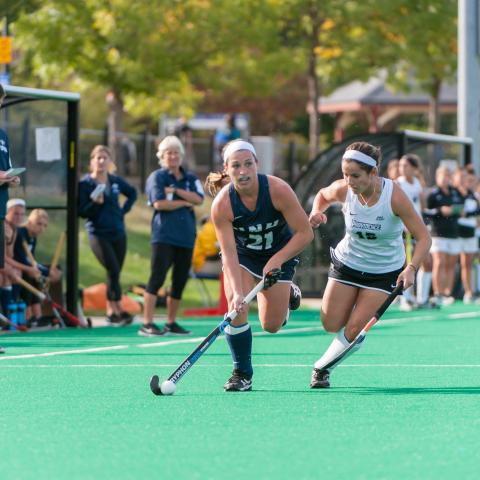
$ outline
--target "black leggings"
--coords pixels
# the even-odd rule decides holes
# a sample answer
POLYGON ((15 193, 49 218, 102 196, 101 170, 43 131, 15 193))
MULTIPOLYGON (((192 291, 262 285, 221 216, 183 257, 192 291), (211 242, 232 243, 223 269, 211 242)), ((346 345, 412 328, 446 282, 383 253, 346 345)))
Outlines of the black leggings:
POLYGON ((89 240, 91 248, 95 256, 106 270, 107 274, 107 299, 110 301, 120 301, 122 295, 120 283, 120 275, 123 265, 126 253, 127 245, 127 237, 125 236, 117 240, 108 240, 110 239, 94 236, 89 236, 89 240))
POLYGON ((146 288, 147 292, 153 295, 157 294, 158 289, 162 287, 169 269, 173 263, 171 298, 180 300, 187 281, 189 277, 189 273, 191 266, 193 248, 184 248, 162 243, 152 243, 151 272, 148 284, 146 288))

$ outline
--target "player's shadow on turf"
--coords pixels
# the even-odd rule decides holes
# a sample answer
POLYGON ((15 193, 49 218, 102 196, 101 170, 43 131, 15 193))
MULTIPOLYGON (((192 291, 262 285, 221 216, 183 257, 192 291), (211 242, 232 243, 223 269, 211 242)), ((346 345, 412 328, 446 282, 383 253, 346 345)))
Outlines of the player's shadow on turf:
POLYGON ((347 388, 347 390, 353 390, 353 393, 357 393, 363 395, 376 395, 380 394, 387 395, 406 395, 410 394, 419 395, 475 395, 480 395, 480 387, 475 387, 403 387, 381 388, 347 388))

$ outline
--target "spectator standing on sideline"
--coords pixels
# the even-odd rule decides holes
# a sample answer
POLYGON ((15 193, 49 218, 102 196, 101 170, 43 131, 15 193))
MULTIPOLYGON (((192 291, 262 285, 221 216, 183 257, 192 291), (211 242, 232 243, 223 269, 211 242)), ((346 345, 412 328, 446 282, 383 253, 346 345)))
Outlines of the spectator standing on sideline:
POLYGON ((138 333, 143 336, 176 335, 185 335, 190 333, 175 321, 184 288, 189 277, 196 234, 196 225, 193 207, 203 202, 204 193, 200 180, 192 173, 184 170, 181 164, 185 154, 183 145, 177 136, 166 136, 159 145, 157 155, 161 168, 154 171, 147 179, 146 190, 149 204, 153 207, 151 273, 144 295, 144 323, 138 333), (167 300, 167 323, 162 331, 153 322, 154 311, 157 297, 157 291, 163 286, 169 268, 172 267, 172 288, 167 300))
MULTIPOLYGON (((12 166, 10 156, 8 137, 6 133, 3 129, 0 129, 0 271, 4 269, 5 259, 5 241, 4 222, 6 211, 6 206, 8 199, 8 188, 11 186, 18 186, 20 183, 20 178, 17 176, 10 177, 6 175, 6 171, 13 167, 12 166)), ((0 83, 0 109, 6 94, 2 85, 0 83)), ((4 349, 0 346, 0 353, 4 353, 4 349)))
MULTIPOLYGON (((425 196, 423 187, 416 175, 420 168, 420 158, 414 154, 406 154, 399 159, 399 176, 396 181, 411 201, 417 214, 421 217, 423 208, 425 204, 425 196)), ((404 291, 400 301, 400 309, 407 311, 411 310, 417 306, 412 286, 404 291)), ((405 231, 407 261, 409 260, 414 246, 414 240, 410 232, 405 231)))
POLYGON ((454 174, 453 181, 453 185, 460 193, 464 201, 463 213, 462 217, 458 219, 459 229, 460 255, 461 279, 464 291, 463 302, 468 304, 473 302, 474 298, 474 291, 472 279, 472 270, 474 257, 478 251, 478 240, 475 234, 477 222, 476 215, 478 215, 480 206, 477 198, 475 194, 476 182, 475 174, 468 173, 466 169, 457 169, 454 174))
POLYGON ((451 174, 449 168, 444 165, 437 168, 435 177, 436 187, 428 194, 426 202, 427 211, 431 219, 432 244, 431 251, 433 259, 432 282, 436 303, 440 305, 450 305, 456 299, 451 295, 454 281, 455 269, 460 251, 459 228, 458 220, 463 210, 463 199, 459 191, 451 185, 451 174))
POLYGON ((131 209, 137 198, 136 189, 119 176, 112 173, 115 169, 108 146, 96 145, 90 155, 90 173, 84 176, 79 183, 79 215, 87 220, 85 224, 91 248, 94 254, 107 272, 107 306, 106 310, 107 318, 113 326, 121 326, 133 322, 130 314, 122 310, 121 303, 122 292, 120 282, 120 276, 127 249, 127 238, 125 228, 124 217, 131 209), (120 207, 119 199, 120 195, 126 196, 126 201, 120 207))
POLYGON ((387 177, 391 180, 396 181, 400 175, 399 168, 399 160, 397 159, 393 159, 388 162, 387 167, 387 177))
POLYGON ((184 147, 185 152, 185 156, 184 160, 187 167, 192 168, 195 163, 195 160, 193 146, 193 131, 188 122, 186 117, 182 116, 179 119, 174 129, 174 136, 178 137, 184 147))
POLYGON ((216 150, 216 154, 221 157, 224 146, 231 141, 241 138, 241 132, 236 126, 236 119, 235 114, 229 113, 224 116, 225 127, 216 131, 214 138, 214 142, 216 150))

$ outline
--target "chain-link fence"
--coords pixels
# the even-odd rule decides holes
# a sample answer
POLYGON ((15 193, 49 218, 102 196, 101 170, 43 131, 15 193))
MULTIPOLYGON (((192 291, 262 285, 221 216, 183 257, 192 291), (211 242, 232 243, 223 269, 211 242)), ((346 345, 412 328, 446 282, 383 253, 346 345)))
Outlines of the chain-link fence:
MULTIPOLYGON (((118 173, 127 178, 140 189, 144 189, 146 179, 151 172, 158 168, 158 160, 155 154, 161 138, 147 131, 143 133, 118 132, 116 154, 121 158, 116 158, 116 163, 119 169, 118 173)), ((300 173, 302 166, 308 163, 308 145, 273 138, 272 161, 272 169, 270 173, 280 176, 292 184, 300 173)), ((185 145, 186 153, 184 164, 186 168, 193 171, 203 180, 209 172, 221 169, 221 162, 218 154, 215 150, 213 137, 193 137, 190 145, 185 145)), ((106 144, 107 140, 106 131, 89 129, 80 129, 80 148, 79 155, 82 174, 88 172, 89 164, 89 155, 94 146, 98 144, 106 144)))

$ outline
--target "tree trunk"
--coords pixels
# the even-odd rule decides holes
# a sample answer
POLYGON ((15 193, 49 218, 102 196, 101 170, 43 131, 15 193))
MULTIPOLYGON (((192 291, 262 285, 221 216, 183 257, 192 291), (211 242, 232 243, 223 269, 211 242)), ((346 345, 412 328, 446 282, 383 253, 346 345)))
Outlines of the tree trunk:
POLYGON ((442 81, 438 79, 434 79, 431 86, 430 93, 430 97, 428 117, 428 128, 429 132, 434 133, 440 133, 440 92, 442 81))
POLYGON ((316 58, 314 50, 310 51, 308 74, 308 93, 310 109, 309 110, 309 156, 310 160, 314 159, 318 153, 319 149, 320 118, 318 113, 319 91, 318 79, 316 73, 316 58))
POLYGON ((313 160, 319 152, 319 141, 321 129, 321 121, 318 109, 320 94, 319 80, 316 72, 317 60, 315 50, 318 45, 318 36, 319 24, 317 23, 313 29, 312 34, 312 43, 309 55, 308 76, 308 102, 311 107, 309 110, 309 154, 310 160, 313 160))
POLYGON ((123 103, 120 92, 116 88, 112 88, 107 94, 106 101, 109 109, 107 125, 107 130, 108 146, 111 150, 113 162, 116 164, 117 172, 121 175, 125 175, 126 168, 125 163, 125 159, 121 153, 120 143, 118 133, 122 131, 123 121, 123 103))

